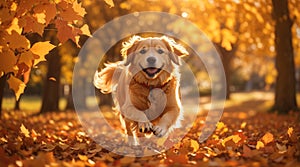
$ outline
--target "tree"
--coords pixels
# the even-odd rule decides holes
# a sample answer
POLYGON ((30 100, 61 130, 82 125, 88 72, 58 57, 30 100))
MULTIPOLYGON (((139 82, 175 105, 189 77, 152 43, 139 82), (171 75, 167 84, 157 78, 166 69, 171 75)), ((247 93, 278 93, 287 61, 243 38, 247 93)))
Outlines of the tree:
POLYGON ((275 40, 276 60, 275 64, 278 74, 277 73, 275 92, 275 103, 272 109, 281 113, 286 113, 292 110, 297 110, 296 93, 296 88, 295 69, 294 54, 292 42, 292 35, 291 30, 293 23, 290 17, 289 9, 287 0, 272 0, 273 8, 273 17, 275 21, 275 40))

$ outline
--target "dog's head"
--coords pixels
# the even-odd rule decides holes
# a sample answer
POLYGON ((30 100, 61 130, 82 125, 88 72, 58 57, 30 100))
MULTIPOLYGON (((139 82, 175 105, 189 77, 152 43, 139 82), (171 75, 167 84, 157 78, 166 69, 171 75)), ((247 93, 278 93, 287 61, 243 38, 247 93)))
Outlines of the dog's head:
POLYGON ((143 38, 139 36, 134 36, 127 42, 123 43, 123 47, 121 51, 122 56, 125 58, 124 66, 132 66, 142 71, 146 78, 150 79, 154 79, 164 70, 169 72, 173 70, 174 65, 180 65, 179 57, 182 57, 188 55, 188 53, 184 47, 178 44, 172 39, 165 36, 159 37, 153 37, 143 38))

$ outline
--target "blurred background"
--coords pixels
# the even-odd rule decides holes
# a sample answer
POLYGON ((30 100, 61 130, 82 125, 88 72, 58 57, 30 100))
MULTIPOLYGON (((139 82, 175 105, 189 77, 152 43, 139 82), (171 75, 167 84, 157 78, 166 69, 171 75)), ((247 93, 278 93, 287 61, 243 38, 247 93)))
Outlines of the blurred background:
MULTIPOLYGON (((285 111, 295 109, 296 104, 295 97, 300 88, 300 2, 296 0, 288 0, 286 6, 272 0, 251 0, 247 1, 241 0, 167 0, 163 1, 155 0, 114 0, 112 6, 103 1, 82 0, 82 5, 87 12, 81 24, 87 24, 91 33, 110 21, 121 16, 135 12, 148 11, 155 11, 171 13, 187 19, 195 24, 213 43, 221 57, 227 81, 227 105, 243 105, 247 108, 262 106, 261 110, 267 110, 273 108, 285 111), (285 100, 292 101, 292 105, 289 102, 282 104, 288 108, 284 109, 276 104, 285 100), (289 46, 282 45, 284 43, 289 46)), ((72 87, 72 74, 74 65, 78 60, 79 46, 72 41, 68 40, 51 51, 46 57, 47 61, 39 63, 37 68, 31 69, 30 78, 24 93, 17 102, 13 92, 6 84, 2 105, 2 110, 26 110, 34 112, 43 112, 63 110, 73 110, 74 106, 71 93, 72 87)), ((192 56, 183 60, 191 65, 198 83, 199 91, 203 104, 208 103, 211 90, 210 79, 204 66, 198 61, 193 61, 192 56)), ((109 50, 100 64, 100 68, 104 62, 122 60, 120 53, 121 43, 129 38, 118 42, 109 50)), ((54 44, 60 43, 55 37, 56 31, 50 24, 42 37, 34 33, 27 36, 30 41, 36 41, 46 38, 54 44)), ((100 105, 111 105, 112 101, 110 95, 103 95, 96 91, 100 97, 100 105)), ((92 84, 92 78, 86 78, 83 70, 82 84, 92 84)), ((112 28, 110 33, 115 33, 126 27, 120 25, 112 28)), ((192 55, 196 55, 192 49, 177 38, 176 40, 187 48, 192 55)), ((155 25, 166 27, 168 23, 158 19, 155 25)), ((83 45, 89 36, 81 35, 79 45, 83 45)), ((142 36, 157 36, 161 34, 138 34, 142 36)), ((89 103, 88 96, 92 93, 88 92, 83 97, 89 103)), ((203 52, 210 52, 209 48, 202 46, 203 52)), ((109 39, 111 35, 107 33, 105 40, 109 39)), ((178 22, 178 27, 185 26, 178 22)), ((199 39, 192 39, 196 44, 199 39)), ((86 57, 92 61, 94 57, 86 57)))

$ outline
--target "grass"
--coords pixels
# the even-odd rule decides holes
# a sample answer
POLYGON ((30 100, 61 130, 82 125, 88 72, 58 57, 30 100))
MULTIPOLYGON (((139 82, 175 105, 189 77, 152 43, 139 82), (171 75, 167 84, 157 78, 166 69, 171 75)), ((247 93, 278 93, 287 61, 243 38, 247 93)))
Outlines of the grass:
MULTIPOLYGON (((20 103, 20 109, 23 111, 39 111, 41 107, 42 103, 42 101, 41 97, 37 96, 23 96, 20 103)), ((3 99, 3 103, 2 106, 3 110, 5 110, 10 111, 8 110, 13 110, 15 105, 15 97, 7 97, 3 99)), ((65 108, 66 104, 66 99, 64 98, 60 98, 59 105, 59 109, 62 110, 65 108)))

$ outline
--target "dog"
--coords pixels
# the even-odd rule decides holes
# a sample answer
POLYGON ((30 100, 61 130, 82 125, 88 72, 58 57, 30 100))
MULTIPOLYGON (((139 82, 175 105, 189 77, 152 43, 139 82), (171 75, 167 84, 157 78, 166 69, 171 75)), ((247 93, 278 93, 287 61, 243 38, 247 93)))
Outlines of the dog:
POLYGON ((136 144, 139 144, 136 140, 138 134, 147 134, 152 133, 158 137, 162 137, 168 134, 175 128, 179 128, 183 113, 180 98, 180 92, 179 88, 180 74, 179 72, 180 58, 188 55, 187 50, 181 45, 175 42, 175 40, 166 36, 156 37, 149 37, 145 38, 138 36, 134 36, 122 44, 121 54, 124 60, 112 63, 105 64, 105 68, 98 72, 97 70, 94 76, 94 85, 103 93, 113 93, 115 108, 118 112, 120 116, 120 120, 128 136, 133 136, 136 144))

